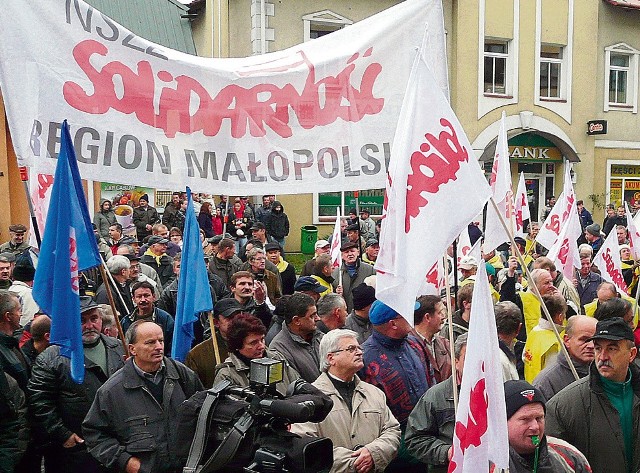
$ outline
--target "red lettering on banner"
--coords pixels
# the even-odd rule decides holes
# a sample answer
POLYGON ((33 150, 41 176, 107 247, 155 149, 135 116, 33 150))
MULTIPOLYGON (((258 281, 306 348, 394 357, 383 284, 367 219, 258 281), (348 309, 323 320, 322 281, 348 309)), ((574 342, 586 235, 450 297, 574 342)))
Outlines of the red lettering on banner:
POLYGON ((457 173, 460 168, 460 162, 468 162, 468 152, 459 142, 456 131, 447 119, 442 118, 439 123, 445 128, 437 138, 429 132, 425 134, 426 141, 420 145, 420 151, 413 152, 410 159, 411 172, 408 176, 407 181, 405 232, 408 233, 410 229, 410 219, 418 216, 421 210, 429 201, 421 195, 423 191, 434 195, 442 185, 450 181, 455 181, 457 173), (422 171, 424 167, 431 171, 429 176, 422 171), (433 147, 435 152, 426 155, 433 147))
POLYGON ((571 210, 574 200, 573 194, 567 197, 567 205, 561 217, 557 214, 554 214, 549 217, 549 222, 545 223, 545 228, 553 231, 556 235, 560 234, 561 227, 567 220, 571 210))
POLYGON ((52 175, 38 174, 37 177, 37 182, 38 186, 37 188, 38 196, 41 200, 45 199, 47 191, 52 185, 54 179, 52 175))
POLYGON ((375 115, 383 109, 385 99, 374 97, 373 90, 382 68, 380 63, 372 62, 362 71, 360 84, 352 84, 352 76, 359 58, 371 56, 372 47, 361 55, 357 53, 347 60, 347 65, 337 75, 316 79, 316 70, 303 51, 298 52, 308 69, 302 92, 298 92, 291 82, 282 86, 264 83, 248 88, 233 84, 223 87, 214 97, 195 79, 185 75, 174 76, 168 71, 154 71, 149 61, 139 61, 135 71, 119 61, 108 62, 99 70, 91 64, 92 56, 107 56, 109 51, 106 46, 94 40, 85 40, 74 46, 73 57, 92 84, 94 91, 88 92, 80 85, 68 80, 63 86, 63 95, 68 104, 78 110, 93 114, 105 114, 111 109, 127 114, 134 114, 140 122, 163 130, 168 138, 173 138, 178 133, 189 134, 200 131, 206 136, 217 136, 225 119, 230 121, 232 138, 242 138, 248 133, 254 137, 265 137, 267 127, 283 138, 291 137, 293 133, 290 123, 290 109, 294 112, 301 127, 309 129, 330 124, 339 119, 349 122, 357 122, 367 115, 375 115), (116 76, 122 81, 122 92, 117 92, 113 81, 116 76), (190 110, 196 103, 198 108, 192 115, 190 110), (156 98, 158 103, 158 114, 155 107, 156 98))
POLYGON ((69 241, 70 249, 70 269, 71 287, 72 291, 78 294, 79 292, 79 283, 78 266, 77 243, 75 234, 75 230, 72 228, 70 231, 70 237, 69 241))
POLYGON ((610 248, 606 248, 606 250, 602 256, 605 263, 606 270, 612 279, 613 283, 620 289, 626 292, 627 291, 627 287, 622 275, 620 269, 615 267, 615 264, 612 257, 610 248))
POLYGON ((492 189, 494 189, 497 178, 497 173, 499 168, 499 164, 498 159, 494 159, 490 179, 490 185, 492 189))
POLYGON ((562 244, 558 253, 558 260, 562 263, 563 267, 566 265, 567 259, 569 252, 569 239, 565 238, 562 244))
POLYGON ((426 278, 427 283, 431 284, 437 288, 439 283, 438 278, 438 263, 435 263, 427 273, 426 278))

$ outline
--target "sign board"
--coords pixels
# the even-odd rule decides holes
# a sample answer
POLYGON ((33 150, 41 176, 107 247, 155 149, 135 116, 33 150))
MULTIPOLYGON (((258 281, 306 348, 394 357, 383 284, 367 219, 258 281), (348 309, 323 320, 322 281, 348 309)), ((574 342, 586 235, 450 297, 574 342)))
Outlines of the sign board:
POLYGON ((587 135, 602 135, 607 133, 607 120, 593 120, 587 122, 587 135))

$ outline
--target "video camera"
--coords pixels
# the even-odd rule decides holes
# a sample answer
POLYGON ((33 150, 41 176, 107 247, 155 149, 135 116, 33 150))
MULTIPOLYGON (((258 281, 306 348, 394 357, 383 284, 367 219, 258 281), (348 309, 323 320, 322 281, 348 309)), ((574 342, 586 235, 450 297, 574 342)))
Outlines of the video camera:
POLYGON ((288 424, 306 422, 320 422, 327 416, 333 405, 331 399, 316 388, 303 380, 298 380, 290 385, 284 397, 278 394, 274 386, 283 380, 283 361, 266 358, 251 360, 249 388, 233 386, 230 381, 222 381, 209 390, 197 393, 181 405, 179 416, 178 430, 179 454, 186 462, 183 473, 207 473, 211 472, 246 473, 313 473, 328 472, 333 465, 333 446, 331 440, 324 438, 301 437, 288 431, 288 424))

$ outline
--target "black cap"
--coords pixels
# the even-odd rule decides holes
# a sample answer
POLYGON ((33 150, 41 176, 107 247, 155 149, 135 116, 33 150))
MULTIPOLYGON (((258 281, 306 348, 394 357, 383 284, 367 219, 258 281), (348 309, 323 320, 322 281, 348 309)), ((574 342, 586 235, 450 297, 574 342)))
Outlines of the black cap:
POLYGON ((352 224, 351 224, 346 227, 346 231, 358 231, 359 229, 359 225, 356 223, 352 224))
POLYGON ((214 309, 214 315, 217 317, 223 316, 222 317, 228 318, 232 316, 237 313, 242 311, 242 307, 238 301, 234 298, 225 298, 220 300, 215 304, 214 309))
POLYGON ((299 292, 308 291, 313 291, 317 293, 321 293, 327 290, 327 288, 323 286, 314 278, 310 276, 305 276, 298 278, 294 286, 294 291, 301 291, 299 292))
POLYGON ((207 239, 207 243, 215 245, 219 244, 223 237, 222 235, 217 235, 213 237, 207 239))
POLYGON ((255 222, 250 229, 251 230, 264 230, 266 229, 265 225, 261 222, 255 222))
POLYGON ((359 245, 355 242, 353 242, 346 240, 348 241, 343 242, 341 246, 340 251, 345 251, 352 248, 357 248, 358 246, 359 245))
POLYGON ((375 238, 371 238, 367 240, 366 243, 365 247, 368 248, 371 246, 375 245, 379 245, 379 243, 377 239, 375 238))
POLYGON ((25 263, 21 262, 20 264, 16 264, 13 271, 13 279, 19 281, 26 282, 33 281, 35 274, 35 270, 34 266, 30 263, 25 263))
POLYGON ((507 420, 522 407, 525 405, 535 403, 541 403, 546 413, 546 399, 540 390, 536 388, 526 381, 522 380, 509 380, 504 383, 505 400, 507 417, 507 420))
POLYGON ((141 259, 141 257, 135 254, 126 254, 122 256, 124 256, 130 261, 140 261, 141 259))
POLYGON ((526 240, 524 238, 520 237, 515 237, 514 239, 515 243, 520 244, 518 245, 526 246, 526 240))
POLYGON ((140 241, 133 237, 129 236, 124 236, 118 243, 118 245, 122 245, 125 244, 129 245, 134 244, 140 244, 140 241))
POLYGON ((603 320, 597 322, 595 334, 588 340, 602 339, 611 340, 627 340, 634 341, 634 333, 630 326, 620 317, 613 317, 603 320))
POLYGON ((148 245, 159 244, 168 244, 169 240, 163 237, 157 235, 153 235, 155 236, 151 236, 148 240, 148 245))
POLYGON ((370 214, 370 211, 366 208, 364 208, 360 210, 360 214, 364 213, 369 214, 370 214))
POLYGON ((273 250, 277 250, 281 252, 282 252, 282 248, 280 246, 277 242, 268 242, 264 247, 265 252, 268 252, 273 250))
POLYGON ((6 251, 7 252, 0 253, 0 262, 9 263, 15 263, 16 261, 16 255, 13 253, 6 251))
POLYGON ((80 299, 80 312, 81 314, 93 309, 95 309, 99 307, 98 305, 91 297, 87 296, 81 296, 80 299))

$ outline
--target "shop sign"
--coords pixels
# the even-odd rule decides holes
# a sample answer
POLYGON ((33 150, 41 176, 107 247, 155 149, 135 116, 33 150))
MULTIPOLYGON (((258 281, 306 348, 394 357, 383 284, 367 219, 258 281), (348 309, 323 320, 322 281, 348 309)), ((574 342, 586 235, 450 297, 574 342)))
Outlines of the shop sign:
POLYGON ((526 146, 509 146, 509 155, 511 160, 516 161, 525 161, 529 162, 534 161, 543 161, 547 162, 552 161, 562 161, 562 154, 558 148, 552 147, 526 146))
POLYGON ((593 120, 587 122, 587 128, 588 126, 587 133, 589 135, 600 135, 607 134, 607 120, 593 120))
POLYGON ((611 165, 611 176, 616 177, 640 177, 640 166, 632 165, 611 165))

